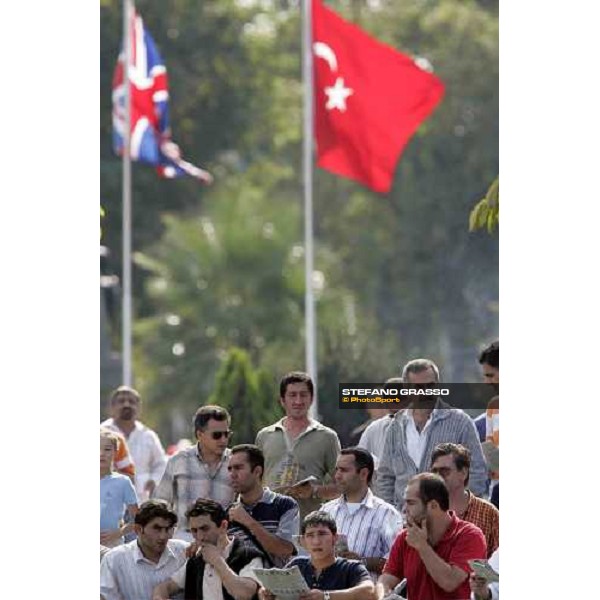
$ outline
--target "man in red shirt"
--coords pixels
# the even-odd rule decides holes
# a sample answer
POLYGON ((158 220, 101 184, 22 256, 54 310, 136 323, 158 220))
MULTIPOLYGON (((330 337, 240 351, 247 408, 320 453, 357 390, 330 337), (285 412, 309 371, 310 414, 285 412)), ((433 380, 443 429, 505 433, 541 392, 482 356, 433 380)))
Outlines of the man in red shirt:
POLYGON ((401 531, 395 540, 379 581, 387 596, 405 577, 407 581, 407 595, 410 600, 465 600, 470 598, 469 572, 468 560, 486 558, 486 543, 482 531, 473 524, 460 520, 449 508, 449 493, 442 477, 431 473, 420 473, 410 480, 405 491, 404 515, 406 528, 401 531))

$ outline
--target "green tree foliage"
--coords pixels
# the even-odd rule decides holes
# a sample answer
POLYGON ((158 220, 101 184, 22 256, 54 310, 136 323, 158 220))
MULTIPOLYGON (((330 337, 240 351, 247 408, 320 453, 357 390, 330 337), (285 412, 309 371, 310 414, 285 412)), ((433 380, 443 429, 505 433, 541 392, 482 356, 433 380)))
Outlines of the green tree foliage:
POLYGON ((234 443, 254 443, 257 431, 281 417, 277 398, 278 394, 276 388, 263 370, 255 370, 252 366, 249 354, 240 348, 232 347, 228 351, 217 373, 214 392, 208 400, 208 404, 216 404, 227 408, 232 415, 235 429, 235 438, 234 443))
POLYGON ((475 231, 484 228, 491 234, 499 224, 499 180, 497 177, 488 190, 484 198, 479 201, 470 213, 469 220, 469 231, 475 231))

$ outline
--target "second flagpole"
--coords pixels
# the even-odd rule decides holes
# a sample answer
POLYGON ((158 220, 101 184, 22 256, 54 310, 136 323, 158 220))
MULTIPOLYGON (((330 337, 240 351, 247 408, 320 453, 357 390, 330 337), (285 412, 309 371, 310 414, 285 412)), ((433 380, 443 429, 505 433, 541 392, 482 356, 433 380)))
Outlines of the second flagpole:
POLYGON ((313 282, 314 261, 313 250, 313 142, 313 91, 314 87, 313 76, 312 37, 312 0, 303 0, 302 34, 304 107, 303 130, 303 171, 304 195, 305 279, 305 354, 306 370, 313 380, 314 384, 314 398, 311 408, 311 415, 315 418, 319 417, 318 404, 318 378, 316 352, 316 321, 313 282))

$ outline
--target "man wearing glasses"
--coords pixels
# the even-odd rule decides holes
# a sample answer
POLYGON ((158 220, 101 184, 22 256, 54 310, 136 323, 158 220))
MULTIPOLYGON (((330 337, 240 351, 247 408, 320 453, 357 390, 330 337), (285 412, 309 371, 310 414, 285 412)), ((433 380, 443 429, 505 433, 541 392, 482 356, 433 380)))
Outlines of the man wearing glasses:
POLYGON ((192 536, 184 527, 186 509, 199 498, 211 499, 219 503, 225 510, 235 498, 227 468, 231 451, 227 446, 232 434, 230 427, 231 419, 229 413, 223 408, 212 404, 199 408, 194 417, 194 429, 197 445, 182 450, 169 459, 162 479, 156 490, 155 496, 172 504, 177 514, 179 523, 174 538, 192 541, 192 536))

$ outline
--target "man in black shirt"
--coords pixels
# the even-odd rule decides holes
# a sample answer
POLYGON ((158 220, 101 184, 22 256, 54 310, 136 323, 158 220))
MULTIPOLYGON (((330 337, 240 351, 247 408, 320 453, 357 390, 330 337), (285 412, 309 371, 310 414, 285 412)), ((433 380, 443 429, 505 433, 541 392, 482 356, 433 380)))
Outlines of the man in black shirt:
MULTIPOLYGON (((367 569, 360 561, 344 559, 335 556, 335 544, 337 540, 337 529, 335 521, 330 515, 321 511, 315 511, 305 516, 301 527, 302 543, 310 557, 295 557, 287 564, 286 568, 297 566, 311 590, 300 595, 300 600, 376 600, 375 588, 367 569)), ((259 600, 275 600, 275 595, 262 587, 259 592, 259 600)))

